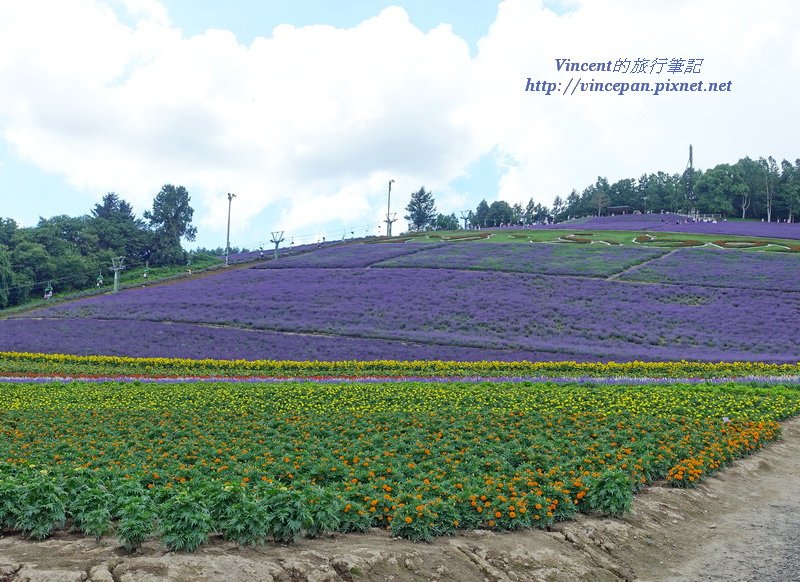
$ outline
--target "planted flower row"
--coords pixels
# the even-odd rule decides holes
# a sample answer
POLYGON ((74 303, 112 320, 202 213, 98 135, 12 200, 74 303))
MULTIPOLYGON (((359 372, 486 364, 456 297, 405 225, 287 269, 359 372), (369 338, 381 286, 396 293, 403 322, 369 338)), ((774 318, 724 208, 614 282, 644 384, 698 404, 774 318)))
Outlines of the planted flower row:
POLYGON ((682 378, 739 378, 794 377, 800 374, 800 364, 773 364, 758 362, 610 362, 606 363, 565 361, 561 362, 491 361, 465 362, 429 360, 411 361, 379 360, 317 361, 184 359, 180 358, 139 358, 115 356, 82 356, 59 354, 0 352, 0 373, 13 374, 74 375, 219 376, 258 376, 281 377, 337 376, 494 377, 534 378, 547 377, 575 377, 594 378, 617 377, 682 378))
POLYGON ((405 538, 426 540, 464 528, 514 529, 542 527, 583 510, 617 514, 629 507, 632 494, 643 485, 660 477, 680 486, 691 486, 721 466, 760 447, 779 433, 778 420, 800 413, 800 392, 778 386, 706 385, 601 386, 590 384, 398 382, 381 384, 249 383, 120 384, 51 383, 47 385, 1 384, 4 406, 0 414, 0 523, 38 539, 66 526, 96 537, 113 531, 129 549, 156 534, 169 549, 195 549, 214 531, 240 543, 291 541, 303 535, 384 527, 405 538))

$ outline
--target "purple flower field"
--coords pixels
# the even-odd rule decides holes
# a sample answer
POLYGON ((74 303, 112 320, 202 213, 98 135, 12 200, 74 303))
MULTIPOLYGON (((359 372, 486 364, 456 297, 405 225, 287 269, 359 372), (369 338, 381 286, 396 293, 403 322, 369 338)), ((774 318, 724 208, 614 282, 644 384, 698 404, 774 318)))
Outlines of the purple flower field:
POLYGON ((633 214, 627 215, 596 217, 544 226, 534 228, 561 229, 610 230, 645 230, 667 232, 732 235, 800 240, 800 223, 769 223, 757 221, 721 221, 716 223, 708 222, 686 222, 685 218, 677 215, 667 214, 633 214))
MULTIPOLYGON (((279 257, 290 256, 311 252, 323 248, 334 247, 343 244, 339 241, 331 241, 317 244, 292 245, 279 248, 279 257)), ((260 259, 270 260, 274 255, 274 247, 262 250, 257 250, 232 254, 229 255, 228 259, 229 264, 237 264, 256 261, 260 259)), ((221 260, 225 259, 224 255, 216 257, 221 260)))
POLYGON ((731 287, 800 292, 800 255, 792 253, 741 252, 709 248, 683 248, 627 272, 621 276, 620 280, 720 287, 731 287))
POLYGON ((526 360, 534 361, 575 359, 566 355, 518 350, 497 350, 433 344, 417 344, 402 341, 319 335, 308 335, 196 324, 144 321, 81 319, 12 319, 0 321, 0 351, 63 353, 78 355, 107 355, 114 356, 230 359, 321 360, 369 360, 392 359, 397 360, 510 361, 526 360))
POLYGON ((144 355, 146 349, 160 354, 188 355, 192 350, 205 356, 297 359, 404 358, 402 343, 421 344, 412 349, 424 359, 504 359, 497 353, 514 354, 510 359, 645 360, 760 360, 772 362, 800 361, 800 292, 707 287, 632 283, 600 279, 438 269, 245 269, 171 285, 132 289, 116 295, 104 295, 29 312, 28 317, 67 318, 77 331, 62 330, 57 340, 43 330, 54 329, 55 322, 34 319, 0 320, 0 350, 109 352, 144 355), (153 343, 149 325, 140 322, 159 322, 158 330, 175 329, 175 334, 153 343), (127 333, 102 332, 98 320, 114 320, 127 333), (203 326, 179 327, 191 323, 225 326, 218 331, 203 326), (323 338, 292 333, 327 334, 323 338), (470 355, 457 355, 467 347, 470 355), (283 332, 271 337, 263 332, 283 332))
POLYGON ((379 267, 466 269, 562 275, 578 275, 606 277, 643 262, 666 254, 667 249, 625 246, 552 244, 494 243, 490 251, 481 243, 453 243, 395 257, 373 265, 379 267))
POLYGON ((256 268, 280 269, 285 268, 351 268, 366 267, 384 260, 403 255, 414 254, 424 250, 439 247, 441 243, 409 243, 381 243, 367 244, 361 243, 343 244, 328 248, 324 248, 314 252, 285 257, 259 264, 256 268))

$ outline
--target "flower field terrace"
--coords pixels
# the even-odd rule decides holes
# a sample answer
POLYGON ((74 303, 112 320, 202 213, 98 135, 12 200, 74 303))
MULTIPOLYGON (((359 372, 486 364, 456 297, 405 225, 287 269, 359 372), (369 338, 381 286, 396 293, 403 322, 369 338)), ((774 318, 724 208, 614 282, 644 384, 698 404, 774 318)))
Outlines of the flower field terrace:
POLYGON ((660 478, 679 486, 692 486, 705 476, 778 435, 778 421, 800 412, 800 391, 780 386, 711 385, 601 386, 590 383, 559 384, 522 382, 444 383, 188 383, 168 384, 56 382, 45 385, 1 383, 3 406, 0 410, 0 518, 5 526, 40 539, 65 526, 96 536, 114 531, 128 548, 157 532, 169 549, 194 549, 214 531, 242 543, 290 541, 302 535, 385 527, 396 535, 422 540, 468 528, 510 529, 537 528, 591 509, 613 513, 619 508, 605 505, 601 491, 611 483, 622 484, 618 494, 625 498, 644 484, 660 478))
POLYGON ((331 334, 284 332, 223 325, 120 319, 69 318, 49 319, 23 318, 0 320, 0 349, 22 352, 38 351, 53 354, 128 356, 142 358, 176 358, 228 360, 307 360, 311 361, 392 360, 512 361, 529 360, 543 361, 577 359, 574 355, 560 355, 547 351, 517 350, 424 343, 331 334))
MULTIPOLYGON (((246 269, 169 286, 145 288, 58 305, 28 313, 27 317, 85 322, 96 320, 166 322, 246 330, 259 330, 286 334, 288 344, 294 334, 318 334, 334 338, 359 338, 412 343, 431 348, 432 360, 439 346, 514 352, 527 360, 553 354, 545 359, 610 360, 757 360, 771 362, 797 362, 800 358, 800 293, 762 290, 755 297, 749 289, 643 284, 588 278, 528 275, 517 273, 404 268, 342 269, 246 269)), ((0 349, 39 351, 37 337, 28 346, 0 338, 0 349)), ((131 338, 131 345, 115 344, 130 354, 140 353, 138 345, 149 340, 131 338)), ((296 342, 298 353, 281 357, 297 360, 307 359, 304 339, 296 342)), ((107 341, 97 341, 95 353, 105 353, 107 341)), ((267 346, 258 359, 275 359, 267 346)), ((228 346, 227 358, 240 357, 228 346)), ((334 346, 329 359, 339 359, 334 346)), ((181 342, 192 343, 192 337, 182 337, 181 342)), ((11 323, 0 320, 0 330, 11 323)))
POLYGON ((118 357, 97 355, 86 356, 43 353, 0 352, 0 373, 23 377, 43 377, 50 375, 83 377, 116 376, 235 378, 261 377, 280 378, 309 378, 332 377, 363 379, 375 377, 396 378, 513 378, 530 381, 535 378, 571 378, 577 381, 600 381, 620 378, 686 381, 693 380, 756 382, 768 380, 795 382, 800 378, 800 364, 771 364, 760 362, 700 362, 696 361, 579 363, 572 361, 452 361, 430 360, 406 361, 386 360, 311 361, 190 359, 157 357, 153 358, 118 357))
POLYGON ((294 255, 285 257, 259 264, 257 268, 279 269, 286 268, 352 268, 367 267, 393 257, 412 254, 439 246, 435 243, 422 243, 408 242, 406 243, 351 243, 320 249, 314 252, 294 255))
POLYGON ((606 277, 638 264, 659 257, 668 251, 662 249, 627 246, 594 246, 583 248, 576 245, 556 244, 495 243, 489 251, 483 244, 463 243, 440 246, 410 254, 406 254, 384 260, 373 265, 379 267, 462 269, 532 273, 556 275, 576 275, 606 277))
POLYGON ((681 249, 629 271, 621 276, 621 280, 705 286, 732 287, 778 291, 800 292, 800 255, 779 253, 746 253, 710 248, 698 248, 696 249, 681 249))
POLYGON ((684 233, 729 235, 800 240, 800 223, 791 223, 763 222, 752 220, 732 220, 712 222, 695 221, 677 214, 628 214, 612 216, 592 217, 550 225, 535 227, 537 229, 570 229, 579 228, 589 230, 640 231, 655 231, 684 233))

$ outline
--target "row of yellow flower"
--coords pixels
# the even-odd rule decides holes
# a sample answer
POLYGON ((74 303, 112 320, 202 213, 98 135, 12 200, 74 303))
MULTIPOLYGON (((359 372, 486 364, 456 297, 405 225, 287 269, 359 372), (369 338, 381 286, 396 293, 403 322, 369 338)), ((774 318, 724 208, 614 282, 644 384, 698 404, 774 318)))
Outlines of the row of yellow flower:
POLYGON ((726 377, 732 378, 797 376, 800 372, 800 364, 773 364, 758 362, 633 362, 581 363, 569 361, 559 362, 509 362, 487 361, 476 362, 379 360, 373 361, 334 361, 227 360, 166 358, 140 358, 96 355, 86 356, 59 354, 0 352, 0 374, 26 374, 117 375, 124 374, 154 376, 162 375, 197 376, 281 376, 302 377, 325 376, 390 376, 457 377, 479 376, 494 377, 606 377, 703 378, 726 377))

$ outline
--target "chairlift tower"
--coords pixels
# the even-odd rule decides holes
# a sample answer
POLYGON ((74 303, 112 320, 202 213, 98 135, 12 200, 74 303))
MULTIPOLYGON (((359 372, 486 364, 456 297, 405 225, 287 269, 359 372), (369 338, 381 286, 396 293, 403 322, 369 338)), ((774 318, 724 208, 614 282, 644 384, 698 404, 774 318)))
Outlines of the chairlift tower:
POLYGON ((277 232, 276 231, 271 233, 272 237, 270 242, 274 243, 275 247, 274 252, 274 259, 278 259, 278 254, 279 244, 284 241, 284 231, 277 232))
POLYGON ((120 271, 125 269, 124 262, 124 256, 112 258, 112 266, 110 269, 114 274, 114 278, 113 293, 117 293, 119 290, 119 276, 120 271))
POLYGON ((466 210, 462 210, 461 213, 461 217, 464 221, 464 230, 467 230, 467 222, 469 218, 469 215, 470 211, 466 210))

